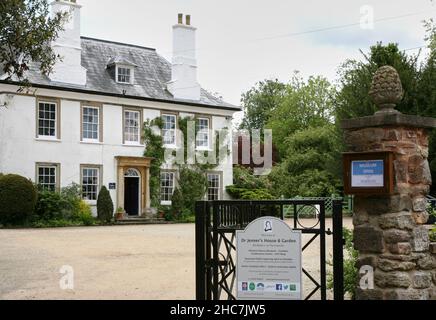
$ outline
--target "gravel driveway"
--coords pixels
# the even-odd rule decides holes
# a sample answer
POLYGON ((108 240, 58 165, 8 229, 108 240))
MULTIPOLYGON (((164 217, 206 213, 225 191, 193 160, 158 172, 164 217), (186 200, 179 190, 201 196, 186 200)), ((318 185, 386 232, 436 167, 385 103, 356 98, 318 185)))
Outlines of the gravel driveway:
MULTIPOLYGON (((122 226, 50 229, 12 230, 0 230, 0 299, 145 299, 149 300, 166 299, 176 300, 181 299, 191 300, 195 298, 195 245, 193 224, 171 225, 122 226), (66 278, 59 272, 63 266, 71 266, 74 271, 74 289, 60 290, 60 280, 66 278)), ((303 265, 314 273, 319 272, 319 253, 316 240, 303 255, 303 265)), ((327 237, 328 252, 331 252, 331 237, 327 237)), ((345 226, 351 227, 351 218, 344 221, 345 226)), ((327 227, 331 227, 331 222, 327 220, 327 227)))

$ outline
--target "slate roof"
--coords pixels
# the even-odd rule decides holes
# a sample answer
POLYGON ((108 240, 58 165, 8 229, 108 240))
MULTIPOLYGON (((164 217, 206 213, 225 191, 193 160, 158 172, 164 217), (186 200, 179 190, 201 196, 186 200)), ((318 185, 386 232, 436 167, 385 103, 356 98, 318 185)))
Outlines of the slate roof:
POLYGON ((81 37, 82 49, 82 66, 87 69, 87 82, 85 86, 72 85, 50 81, 48 77, 42 75, 36 66, 31 67, 29 72, 28 79, 34 85, 48 86, 63 89, 70 89, 74 91, 98 93, 110 95, 125 96, 131 98, 136 98, 186 104, 201 105, 237 111, 240 107, 229 104, 215 97, 202 88, 200 101, 175 99, 170 92, 166 89, 166 85, 171 79, 171 64, 167 60, 157 53, 155 49, 97 39, 81 37), (112 61, 122 59, 136 65, 134 72, 134 84, 130 85, 117 83, 111 75, 110 70, 107 66, 112 61))

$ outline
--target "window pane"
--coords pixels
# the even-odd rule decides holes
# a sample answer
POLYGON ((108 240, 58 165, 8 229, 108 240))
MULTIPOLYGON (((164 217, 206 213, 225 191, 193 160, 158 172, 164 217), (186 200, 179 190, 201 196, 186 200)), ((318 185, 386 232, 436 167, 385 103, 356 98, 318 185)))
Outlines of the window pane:
POLYGON ((124 127, 125 141, 132 142, 139 142, 140 140, 139 130, 140 128, 140 115, 138 111, 125 111, 125 120, 124 127))
POLYGON ((161 201, 171 201, 172 196, 174 191, 174 173, 170 172, 162 172, 161 175, 161 201))
POLYGON ((90 200, 97 200, 97 196, 99 184, 99 169, 97 168, 82 168, 82 195, 83 199, 90 200))
POLYGON ((163 123, 163 127, 162 131, 163 141, 164 145, 175 145, 176 141, 176 116, 174 115, 163 115, 162 117, 163 123))
POLYGON ((38 175, 37 179, 38 179, 37 183, 43 190, 54 191, 56 190, 56 166, 38 166, 38 175))
POLYGON ((118 82, 124 83, 128 83, 132 82, 130 81, 131 77, 130 76, 131 70, 128 68, 118 67, 118 82))
POLYGON ((209 119, 207 118, 199 118, 198 120, 197 118, 196 129, 196 146, 199 147, 209 147, 209 134, 210 130, 209 125, 209 119))
POLYGON ((208 200, 211 201, 215 200, 219 200, 221 191, 220 179, 220 175, 218 174, 209 174, 207 175, 208 183, 208 200))
POLYGON ((99 128, 99 108, 85 107, 84 106, 83 111, 82 128, 83 132, 82 133, 83 139, 87 139, 98 140, 99 128))
POLYGON ((56 137, 56 103, 39 103, 38 108, 38 134, 42 136, 49 136, 56 137))

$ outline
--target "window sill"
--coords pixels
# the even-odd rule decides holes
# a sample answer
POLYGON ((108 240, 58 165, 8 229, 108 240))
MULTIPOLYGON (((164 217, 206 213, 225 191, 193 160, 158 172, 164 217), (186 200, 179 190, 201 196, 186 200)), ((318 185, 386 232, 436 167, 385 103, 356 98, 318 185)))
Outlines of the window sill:
POLYGON ((39 137, 35 138, 36 141, 49 142, 63 142, 59 139, 57 139, 46 137, 39 137))
POLYGON ((91 200, 83 199, 84 202, 91 206, 96 206, 97 204, 97 200, 91 200))
POLYGON ((163 148, 168 149, 178 150, 182 148, 180 147, 179 147, 176 145, 163 145, 163 148))
POLYGON ((103 145, 103 142, 95 141, 80 141, 81 144, 85 144, 98 145, 103 145))
POLYGON ((124 143, 123 146, 128 147, 140 147, 145 148, 145 145, 141 144, 128 144, 124 143))
POLYGON ((166 206, 171 206, 172 205, 172 201, 161 201, 161 205, 166 206))

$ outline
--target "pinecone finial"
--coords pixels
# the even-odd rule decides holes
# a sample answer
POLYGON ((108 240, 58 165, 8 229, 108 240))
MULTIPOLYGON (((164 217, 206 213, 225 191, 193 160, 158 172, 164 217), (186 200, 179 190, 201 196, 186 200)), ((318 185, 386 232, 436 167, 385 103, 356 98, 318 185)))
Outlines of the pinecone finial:
POLYGON ((400 78, 398 73, 396 69, 391 66, 386 65, 378 69, 374 75, 369 94, 373 102, 378 106, 380 110, 375 114, 382 113, 399 113, 399 111, 395 110, 395 106, 403 99, 404 93, 400 78))

